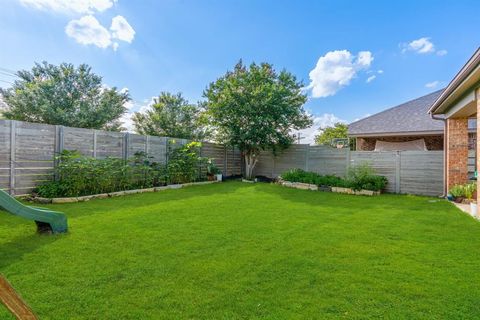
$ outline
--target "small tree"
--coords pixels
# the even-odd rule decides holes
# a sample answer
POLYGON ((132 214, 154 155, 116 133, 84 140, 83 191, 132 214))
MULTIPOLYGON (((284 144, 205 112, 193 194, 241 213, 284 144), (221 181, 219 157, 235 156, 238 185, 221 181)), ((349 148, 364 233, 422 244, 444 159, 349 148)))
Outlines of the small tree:
POLYGON ((319 134, 315 136, 315 143, 318 144, 329 144, 331 143, 333 139, 344 138, 348 138, 348 125, 343 123, 337 122, 331 127, 324 127, 319 129, 319 134))
POLYGON ((44 62, 35 64, 31 71, 20 71, 16 73, 19 79, 15 81, 13 87, 8 89, 0 89, 1 94, 7 106, 3 114, 8 119, 87 128, 114 130, 119 130, 121 125, 119 119, 126 111, 124 105, 129 99, 128 92, 120 92, 113 88, 106 88, 102 83, 102 78, 91 72, 91 68, 87 64, 82 64, 76 68, 71 64, 64 63, 58 66, 44 62))
POLYGON ((205 132, 202 130, 200 122, 200 110, 195 104, 190 104, 187 100, 183 98, 181 93, 173 94, 166 92, 161 92, 159 96, 154 99, 154 103, 144 112, 136 112, 132 118, 136 133, 147 135, 166 136, 187 139, 199 139, 204 138, 205 132))
POLYGON ((247 179, 252 179, 253 170, 257 162, 257 156, 260 150, 270 150, 275 152, 279 149, 288 147, 296 138, 291 131, 302 129, 311 125, 312 121, 303 108, 307 98, 302 92, 303 85, 290 73, 284 70, 277 74, 272 65, 265 63, 259 65, 252 63, 248 68, 240 61, 233 70, 228 72, 222 77, 211 83, 204 92, 204 96, 207 100, 205 105, 207 118, 215 129, 216 139, 220 142, 239 147, 244 157, 245 163, 245 175, 247 179))

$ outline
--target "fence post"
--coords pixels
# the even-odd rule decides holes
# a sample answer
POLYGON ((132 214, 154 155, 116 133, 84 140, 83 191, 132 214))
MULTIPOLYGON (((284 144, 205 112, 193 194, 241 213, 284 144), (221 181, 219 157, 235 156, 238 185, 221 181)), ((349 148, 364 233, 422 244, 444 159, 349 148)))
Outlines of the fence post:
POLYGON ((346 172, 345 176, 349 175, 348 174, 349 168, 350 168, 351 158, 351 152, 350 148, 347 148, 346 155, 346 169, 345 173, 346 172))
POLYGON ((400 184, 400 180, 401 162, 401 152, 399 151, 396 152, 396 157, 395 180, 396 183, 395 188, 395 193, 400 193, 401 191, 400 184))
POLYGON ((123 148, 123 160, 127 161, 128 159, 129 153, 128 148, 129 150, 130 136, 130 135, 127 131, 124 135, 123 148))
POLYGON ((97 130, 93 129, 93 158, 97 158, 97 130))
POLYGON ((310 146, 308 143, 306 146, 305 163, 305 171, 309 171, 309 152, 310 146))
POLYGON ((150 139, 148 138, 151 136, 147 135, 146 134, 145 143, 145 153, 148 157, 149 149, 149 143, 150 139))
POLYGON ((9 182, 10 186, 9 191, 10 195, 15 195, 15 165, 16 159, 15 161, 16 149, 16 121, 14 120, 10 120, 10 177, 9 182))
MULTIPOLYGON (((54 165, 55 169, 58 165, 60 161, 56 158, 60 155, 64 148, 64 127, 61 125, 55 125, 55 140, 54 153, 56 157, 54 160, 54 165)), ((56 172, 55 173, 54 179, 57 180, 58 176, 56 172)))
POLYGON ((224 173, 222 173, 226 176, 228 176, 228 168, 227 151, 227 147, 228 146, 224 145, 224 173))

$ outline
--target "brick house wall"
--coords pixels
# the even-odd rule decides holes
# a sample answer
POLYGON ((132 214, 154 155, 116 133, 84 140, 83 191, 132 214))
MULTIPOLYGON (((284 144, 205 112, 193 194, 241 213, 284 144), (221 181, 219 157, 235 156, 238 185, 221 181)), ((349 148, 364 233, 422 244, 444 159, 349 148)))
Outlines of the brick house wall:
POLYGON ((428 150, 443 150, 443 135, 438 135, 436 136, 419 136, 397 137, 394 136, 390 137, 364 137, 356 139, 356 150, 361 151, 372 151, 375 149, 375 145, 377 140, 388 142, 406 142, 421 139, 425 139, 425 143, 428 150))
POLYGON ((465 184, 468 180, 468 153, 469 143, 468 122, 466 118, 460 118, 456 119, 447 119, 447 157, 446 161, 447 165, 446 171, 446 183, 448 191, 453 186, 457 184, 465 184))

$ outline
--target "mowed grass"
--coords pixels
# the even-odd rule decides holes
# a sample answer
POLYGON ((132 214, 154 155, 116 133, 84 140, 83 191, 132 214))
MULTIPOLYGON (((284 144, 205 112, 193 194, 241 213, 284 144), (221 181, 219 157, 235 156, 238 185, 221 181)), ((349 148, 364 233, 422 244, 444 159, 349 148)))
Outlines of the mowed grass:
MULTIPOLYGON (((33 223, 0 212, 0 269, 42 319, 378 319, 472 319, 480 316, 480 224, 444 201, 424 197, 385 195, 377 197, 363 197, 289 189, 274 185, 232 182, 73 204, 48 206, 68 214, 70 231, 67 235, 49 236, 36 235, 33 223)), ((0 318, 9 318, 8 312, 0 307, 0 318)))

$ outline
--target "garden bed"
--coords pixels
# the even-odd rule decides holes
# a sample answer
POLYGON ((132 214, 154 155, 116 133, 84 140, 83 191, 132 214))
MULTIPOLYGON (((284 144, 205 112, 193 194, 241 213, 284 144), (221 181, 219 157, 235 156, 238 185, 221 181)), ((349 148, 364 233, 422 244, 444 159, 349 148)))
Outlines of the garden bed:
POLYGON ((210 181, 194 182, 182 184, 175 184, 157 187, 148 188, 142 189, 129 190, 106 193, 91 195, 75 197, 50 198, 38 197, 31 197, 26 200, 32 201, 38 203, 46 204, 53 203, 72 203, 88 201, 94 199, 98 199, 128 195, 141 193, 156 192, 171 189, 177 189, 189 186, 196 185, 200 185, 216 183, 221 181, 216 180, 214 181, 210 181))
POLYGON ((294 182, 286 181, 279 179, 279 184, 283 186, 297 189, 317 191, 331 192, 355 195, 372 196, 380 195, 382 193, 379 191, 366 190, 364 189, 360 190, 356 190, 349 188, 342 187, 338 187, 318 186, 318 185, 299 182, 294 182))

